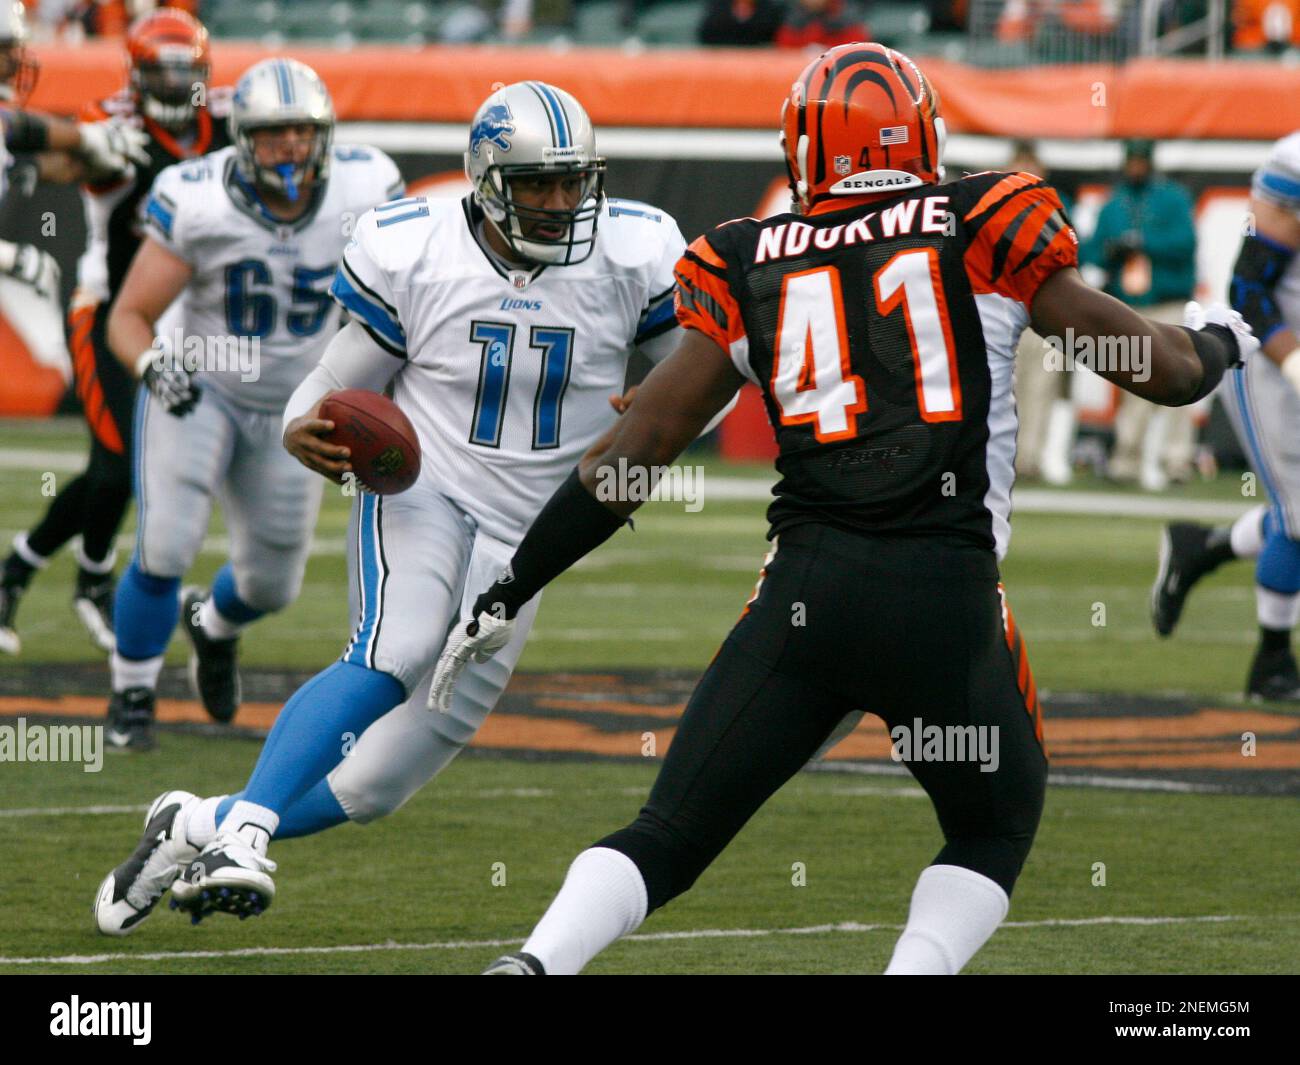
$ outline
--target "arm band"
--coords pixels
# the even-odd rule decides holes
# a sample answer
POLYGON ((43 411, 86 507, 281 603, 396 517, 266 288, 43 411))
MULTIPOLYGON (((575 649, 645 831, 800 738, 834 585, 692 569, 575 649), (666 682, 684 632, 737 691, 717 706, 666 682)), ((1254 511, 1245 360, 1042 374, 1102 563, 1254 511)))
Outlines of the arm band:
POLYGON ((1231 330, 1223 326, 1212 324, 1198 330, 1182 327, 1190 336, 1197 356, 1201 363, 1203 375, 1199 386, 1193 395, 1175 406, 1189 405, 1198 401, 1211 393, 1218 385, 1227 369, 1240 364, 1240 351, 1236 339, 1231 330))
POLYGON ((6 126, 5 143, 9 150, 15 152, 37 152, 47 150, 49 141, 49 126, 42 117, 19 110, 8 112, 6 126))
POLYGON ((502 616, 497 604, 504 608, 504 618, 511 618, 548 583, 612 536, 626 521, 597 500, 582 484, 576 468, 556 491, 535 520, 514 556, 505 575, 475 601, 472 618, 484 612, 502 616))

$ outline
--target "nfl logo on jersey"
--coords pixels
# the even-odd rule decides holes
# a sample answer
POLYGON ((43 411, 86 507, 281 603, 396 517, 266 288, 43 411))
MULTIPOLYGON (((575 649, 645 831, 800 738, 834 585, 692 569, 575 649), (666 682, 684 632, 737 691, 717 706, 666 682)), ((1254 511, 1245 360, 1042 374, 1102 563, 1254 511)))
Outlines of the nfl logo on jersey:
POLYGON ((851 171, 852 167, 851 162, 851 157, 846 155, 836 155, 834 158, 834 168, 836 173, 840 175, 848 175, 851 171))

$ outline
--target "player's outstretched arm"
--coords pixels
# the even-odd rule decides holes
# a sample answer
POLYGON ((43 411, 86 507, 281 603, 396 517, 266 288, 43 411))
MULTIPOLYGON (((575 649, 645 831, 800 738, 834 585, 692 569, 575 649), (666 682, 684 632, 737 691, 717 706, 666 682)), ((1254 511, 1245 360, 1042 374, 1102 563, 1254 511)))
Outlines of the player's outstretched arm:
POLYGON ((516 613, 548 583, 610 537, 638 507, 643 499, 622 497, 608 486, 637 482, 626 474, 637 469, 651 470, 672 463, 744 383, 724 349, 700 332, 687 329, 678 350, 650 373, 638 389, 628 409, 611 431, 582 458, 578 468, 553 495, 532 525, 503 575, 476 600, 469 617, 452 630, 435 669, 428 705, 448 713, 456 681, 470 659, 484 661, 510 642, 516 613), (622 477, 607 475, 610 470, 624 472, 622 477))
POLYGON ((325 438, 334 430, 334 422, 319 417, 320 404, 333 392, 352 387, 381 393, 404 364, 404 360, 391 355, 382 349, 356 320, 352 320, 339 331, 331 341, 318 364, 297 388, 287 403, 283 418, 283 445, 299 462, 335 483, 342 483, 345 474, 351 471, 349 448, 329 443, 325 438))
POLYGON ((1212 392, 1227 369, 1237 364, 1259 347, 1238 315, 1224 307, 1211 307, 1188 328, 1150 321, 1120 301, 1088 285, 1072 266, 1058 270, 1040 285, 1031 308, 1033 328, 1046 338, 1074 337, 1074 345, 1088 339, 1097 353, 1112 352, 1128 356, 1115 360, 1120 366, 1110 366, 1104 358, 1094 368, 1098 374, 1125 390, 1162 405, 1177 406, 1193 402, 1212 392))
POLYGON ((1248 208, 1253 230, 1244 237, 1241 250, 1234 265, 1230 291, 1232 307, 1241 313, 1261 341, 1263 354, 1279 365, 1295 389, 1300 392, 1300 336, 1284 322, 1276 298, 1276 286, 1300 249, 1300 215, 1253 195, 1248 208))

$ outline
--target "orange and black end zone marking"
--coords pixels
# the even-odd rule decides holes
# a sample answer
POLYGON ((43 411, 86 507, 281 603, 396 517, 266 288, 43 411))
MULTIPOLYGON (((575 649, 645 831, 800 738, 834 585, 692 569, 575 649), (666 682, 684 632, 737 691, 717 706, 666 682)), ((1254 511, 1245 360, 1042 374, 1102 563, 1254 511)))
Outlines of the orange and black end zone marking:
MULTIPOLYGON (((1042 728, 1052 748, 1053 772, 1058 778, 1087 777, 1122 785, 1126 780, 1191 782, 1237 793, 1300 795, 1300 714, 1279 709, 1222 706, 1180 698, 1115 694, 1041 693, 1028 689, 1049 706, 1042 728)), ((698 677, 696 671, 673 671, 519 674, 473 743, 478 751, 535 757, 606 758, 642 761, 646 733, 653 733, 658 756, 668 751, 679 717, 698 677)), ((103 667, 14 665, 0 671, 0 725, 19 716, 44 716, 83 720, 103 718, 107 702, 103 667)), ((310 675, 244 670, 245 698, 234 728, 213 725, 187 691, 182 669, 166 671, 157 710, 163 725, 258 738, 270 727, 284 702, 310 675)), ((823 759, 830 766, 865 762, 891 764, 891 742, 880 719, 870 714, 823 759)))

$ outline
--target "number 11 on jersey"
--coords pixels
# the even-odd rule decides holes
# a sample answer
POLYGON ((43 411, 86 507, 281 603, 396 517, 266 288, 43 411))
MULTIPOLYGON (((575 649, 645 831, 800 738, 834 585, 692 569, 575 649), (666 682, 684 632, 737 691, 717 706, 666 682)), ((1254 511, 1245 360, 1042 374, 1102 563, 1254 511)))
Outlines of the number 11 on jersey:
MULTIPOLYGON (((470 434, 470 443, 499 448, 505 414, 514 345, 515 325, 508 323, 474 321, 471 326, 470 339, 482 348, 479 382, 470 434)), ((532 450, 548 450, 559 446, 563 394, 568 384, 572 362, 574 332, 572 328, 532 326, 529 337, 530 348, 540 353, 541 367, 533 409, 532 450)))

